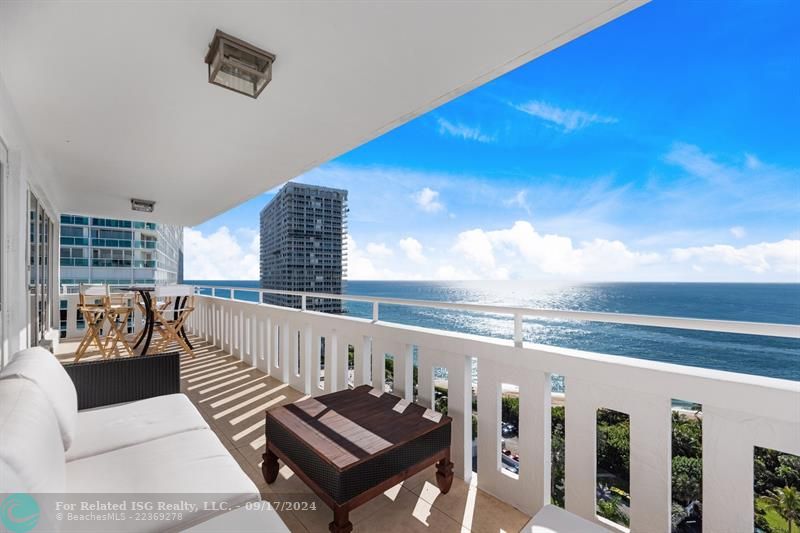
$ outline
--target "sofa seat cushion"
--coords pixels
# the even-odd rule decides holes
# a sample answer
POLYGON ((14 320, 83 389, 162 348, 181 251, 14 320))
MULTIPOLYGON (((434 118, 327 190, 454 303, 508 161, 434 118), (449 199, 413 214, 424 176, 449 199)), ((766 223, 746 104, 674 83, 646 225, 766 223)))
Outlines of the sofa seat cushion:
POLYGON ((187 397, 182 394, 171 394, 133 402, 80 411, 77 420, 77 432, 71 448, 67 451, 66 458, 68 462, 134 445, 181 432, 198 429, 209 429, 208 425, 187 397))
POLYGON ((16 377, 28 379, 37 385, 49 400, 58 422, 64 450, 68 450, 75 436, 78 410, 77 392, 73 383, 66 371, 56 357, 45 349, 40 347, 33 347, 16 353, 12 358, 10 363, 0 372, 0 379, 4 379, 16 377))
POLYGON ((50 403, 43 391, 34 383, 24 378, 8 378, 0 380, 0 494, 16 492, 39 493, 60 493, 64 491, 65 483, 65 467, 64 450, 58 423, 50 403))
MULTIPOLYGON (((181 499, 195 499, 201 502, 226 502, 226 507, 222 509, 209 505, 198 505, 198 509, 184 510, 180 528, 186 528, 217 515, 223 511, 250 501, 261 500, 258 489, 210 429, 198 429, 175 434, 66 463, 67 493, 82 493, 109 494, 110 499, 114 493, 143 494, 150 498, 160 495, 174 494, 181 499)), ((163 524, 153 524, 154 530, 165 529, 163 524)))
POLYGON ((566 511, 554 505, 546 505, 537 513, 527 525, 520 530, 520 533, 608 533, 607 529, 576 515, 566 511))

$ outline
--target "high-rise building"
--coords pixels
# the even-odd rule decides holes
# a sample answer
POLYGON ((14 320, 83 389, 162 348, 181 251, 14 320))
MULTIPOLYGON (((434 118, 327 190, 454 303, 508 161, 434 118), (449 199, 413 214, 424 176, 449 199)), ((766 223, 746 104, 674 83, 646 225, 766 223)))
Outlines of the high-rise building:
MULTIPOLYGON (((346 243, 347 191, 343 190, 289 182, 278 193, 260 212, 260 287, 266 289, 339 294, 343 292, 346 275, 346 243)), ((306 309, 337 313, 344 311, 340 300, 313 298, 307 298, 306 309)), ((299 308, 301 304, 300 296, 266 295, 264 302, 299 308)))
POLYGON ((183 227, 136 221, 88 217, 77 215, 62 215, 60 221, 60 284, 65 285, 84 283, 105 283, 113 285, 181 283, 183 270, 183 227))

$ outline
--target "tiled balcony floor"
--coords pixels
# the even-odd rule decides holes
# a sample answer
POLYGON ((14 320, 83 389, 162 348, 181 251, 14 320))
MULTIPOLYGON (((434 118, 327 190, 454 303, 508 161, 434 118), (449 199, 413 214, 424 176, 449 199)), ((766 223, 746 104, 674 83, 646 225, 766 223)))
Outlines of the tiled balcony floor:
MULTIPOLYGON (((195 359, 184 357, 181 363, 181 387, 240 465, 258 487, 264 499, 271 502, 285 501, 315 504, 316 510, 280 511, 281 518, 292 531, 326 532, 333 513, 288 467, 283 466, 275 483, 267 485, 261 474, 261 458, 264 451, 264 410, 303 398, 301 393, 264 373, 239 361, 238 357, 226 353, 194 337, 195 359)), ((518 532, 530 518, 526 515, 478 489, 456 478, 449 493, 441 496, 435 482, 435 469, 431 467, 353 511, 350 516, 355 532, 460 532, 471 531, 483 533, 518 532)), ((57 352, 59 359, 70 362, 78 342, 62 341, 57 352)), ((83 359, 98 358, 97 352, 88 352, 83 359)))

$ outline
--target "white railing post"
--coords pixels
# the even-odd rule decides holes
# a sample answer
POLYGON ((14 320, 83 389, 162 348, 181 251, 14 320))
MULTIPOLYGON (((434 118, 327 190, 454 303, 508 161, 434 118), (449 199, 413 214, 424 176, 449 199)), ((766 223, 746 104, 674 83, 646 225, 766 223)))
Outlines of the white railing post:
POLYGON ((520 428, 519 426, 520 453, 523 463, 521 474, 524 480, 529 481, 531 485, 530 494, 529 512, 534 515, 545 505, 550 503, 551 479, 551 426, 551 377, 549 373, 538 372, 533 374, 526 387, 520 390, 520 428), (524 472, 526 463, 532 471, 524 472), (531 460, 526 459, 530 456, 531 460))
POLYGON ((213 304, 211 307, 211 330, 212 344, 217 347, 218 331, 217 305, 213 304))
POLYGON ((374 337, 372 339, 372 372, 371 377, 372 387, 384 391, 386 383, 385 376, 385 359, 386 349, 385 344, 382 339, 378 339, 374 337))
POLYGON ((325 379, 326 391, 334 392, 342 388, 339 382, 339 369, 341 362, 341 357, 339 351, 339 345, 336 332, 331 330, 326 338, 325 369, 325 379))
POLYGON ((745 434, 741 415, 709 405, 703 405, 702 435, 703 461, 702 494, 703 512, 703 531, 710 533, 722 533, 734 531, 748 531, 753 528, 754 516, 753 488, 754 480, 754 449, 750 435, 745 434))
POLYGON ((302 295, 301 298, 301 310, 306 312, 307 308, 306 295, 302 295))
POLYGON ((271 337, 272 333, 272 324, 271 319, 268 315, 262 322, 260 327, 261 333, 261 350, 263 350, 263 358, 259 364, 259 368, 266 373, 272 375, 271 365, 272 351, 271 337))
POLYGON ((289 384, 291 372, 290 371, 294 364, 293 358, 291 356, 292 351, 291 348, 293 339, 291 339, 292 335, 290 324, 288 320, 284 320, 281 325, 280 352, 280 363, 281 365, 280 380, 285 383, 289 384))
POLYGON ((372 322, 375 323, 379 321, 379 304, 376 300, 374 303, 373 301, 372 312, 372 322))
POLYGON ((300 373, 303 386, 303 392, 309 396, 313 392, 318 391, 318 371, 319 367, 312 369, 313 330, 311 324, 307 324, 302 328, 301 343, 300 373), (316 380, 312 380, 312 377, 316 377, 316 380))
POLYGON ((355 353, 354 384, 358 386, 371 383, 370 367, 371 361, 372 339, 368 336, 363 336, 360 346, 355 346, 355 353))
POLYGON ((344 335, 335 330, 332 333, 333 341, 336 347, 335 370, 335 390, 343 390, 348 388, 349 368, 349 343, 344 335))
POLYGON ((565 504, 566 510, 590 521, 596 521, 595 501, 596 495, 596 410, 593 404, 589 388, 592 384, 576 378, 568 377, 565 399, 565 504))
POLYGON ((283 370, 284 362, 281 356, 281 342, 280 337, 281 333, 280 329, 281 327, 276 316, 276 319, 271 321, 272 322, 271 339, 271 346, 270 351, 271 355, 270 368, 270 374, 274 377, 286 383, 283 378, 283 370))
POLYGON ((630 489, 631 499, 630 527, 632 531, 669 531, 671 527, 671 437, 672 439, 671 398, 637 394, 631 396, 629 455, 630 489))
POLYGON ((409 344, 396 345, 394 356, 394 394, 410 401, 413 401, 413 345, 409 344))
POLYGON ((472 383, 471 358, 457 354, 448 354, 447 360, 448 378, 448 416, 452 417, 451 448, 451 459, 454 464, 455 475, 467 482, 472 478, 472 383))
POLYGON ((237 332, 238 336, 238 343, 239 355, 240 361, 244 361, 246 354, 246 347, 245 328, 246 330, 244 311, 239 312, 237 332))
POLYGON ((518 312, 514 314, 514 343, 515 347, 523 347, 523 318, 521 313, 518 312))
POLYGON ((429 351, 424 346, 418 346, 417 350, 418 364, 418 394, 417 403, 427 408, 434 408, 434 402, 433 367, 429 351))

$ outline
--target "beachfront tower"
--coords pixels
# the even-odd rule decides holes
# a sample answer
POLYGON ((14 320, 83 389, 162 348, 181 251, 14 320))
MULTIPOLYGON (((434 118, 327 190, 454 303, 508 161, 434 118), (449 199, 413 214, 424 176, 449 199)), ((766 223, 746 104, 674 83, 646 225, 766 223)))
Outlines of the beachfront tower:
MULTIPOLYGON (((260 214, 260 288, 291 291, 342 294, 346 277, 346 242, 347 191, 343 190, 297 183, 287 183, 262 210, 260 214)), ((344 311, 340 300, 308 298, 305 307, 310 310, 338 313, 344 311)), ((301 304, 300 296, 264 295, 264 302, 298 308, 301 304)))

